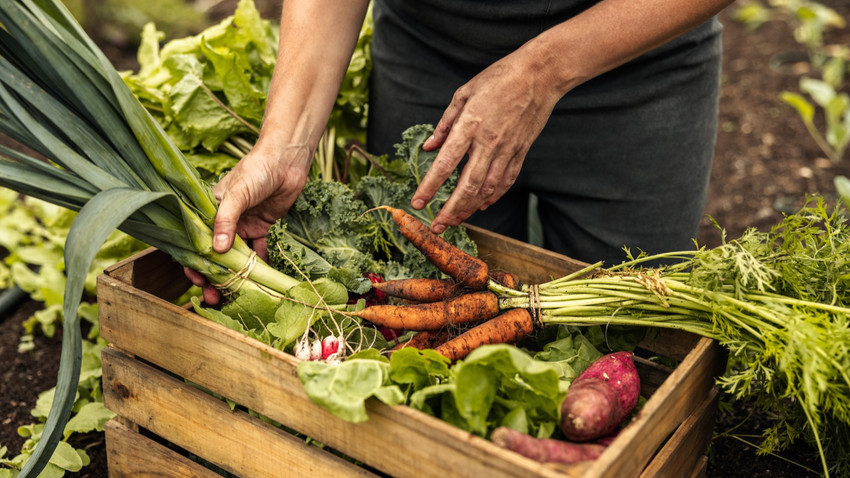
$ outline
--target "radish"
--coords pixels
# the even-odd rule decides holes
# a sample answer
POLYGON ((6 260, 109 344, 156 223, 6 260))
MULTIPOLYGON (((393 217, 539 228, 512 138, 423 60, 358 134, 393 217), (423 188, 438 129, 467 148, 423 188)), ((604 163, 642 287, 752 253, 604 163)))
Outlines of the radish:
POLYGON ((310 360, 310 349, 308 341, 305 338, 304 340, 300 340, 295 343, 293 353, 296 358, 300 360, 310 360))
POLYGON ((324 361, 333 355, 338 353, 340 342, 339 338, 333 335, 329 335, 322 340, 321 345, 321 357, 324 361))
POLYGON ((322 342, 318 339, 314 339, 310 344, 310 356, 309 360, 320 360, 322 357, 322 342))

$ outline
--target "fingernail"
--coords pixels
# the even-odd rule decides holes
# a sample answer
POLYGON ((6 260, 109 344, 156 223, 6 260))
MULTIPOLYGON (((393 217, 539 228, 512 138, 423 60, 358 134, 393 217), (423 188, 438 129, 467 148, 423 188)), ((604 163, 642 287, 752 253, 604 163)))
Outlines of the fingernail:
POLYGON ((425 203, 426 202, 421 199, 416 199, 412 201, 412 207, 415 209, 421 209, 425 207, 425 203))
POLYGON ((432 229, 435 234, 441 234, 446 230, 446 226, 441 224, 435 224, 437 225, 432 225, 432 229))
POLYGON ((225 234, 217 234, 214 239, 214 249, 220 251, 227 248, 228 240, 228 236, 225 234))

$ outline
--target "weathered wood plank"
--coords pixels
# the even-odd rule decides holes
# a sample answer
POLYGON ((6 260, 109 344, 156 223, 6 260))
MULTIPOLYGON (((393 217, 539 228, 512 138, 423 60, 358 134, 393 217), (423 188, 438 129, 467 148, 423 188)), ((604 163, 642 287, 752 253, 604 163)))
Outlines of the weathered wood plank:
POLYGON ((158 443, 142 435, 121 423, 121 417, 108 421, 105 431, 109 477, 117 478, 222 478, 218 474, 158 443))
POLYGON ((288 470, 291 476, 313 476, 317 473, 328 473, 332 476, 373 477, 368 471, 306 442, 304 437, 300 438, 240 411, 232 411, 227 403, 192 386, 127 356, 111 347, 103 351, 103 381, 109 385, 105 388, 104 399, 108 407, 123 417, 178 446, 211 462, 225 470, 243 477, 279 477, 282 470, 288 470))
POLYGON ((678 478, 700 469, 703 464, 701 458, 705 458, 704 453, 708 446, 713 433, 719 393, 718 389, 715 385, 703 403, 698 406, 691 415, 687 417, 642 473, 640 478, 678 478))

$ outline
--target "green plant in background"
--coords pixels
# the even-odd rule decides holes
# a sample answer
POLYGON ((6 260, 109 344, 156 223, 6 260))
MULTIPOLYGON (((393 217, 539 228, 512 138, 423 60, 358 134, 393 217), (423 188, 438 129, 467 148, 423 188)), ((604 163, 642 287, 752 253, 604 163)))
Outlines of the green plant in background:
MULTIPOLYGON (((833 9, 812 0, 768 0, 768 7, 758 1, 743 2, 734 13, 735 19, 754 29, 771 20, 785 21, 792 27, 795 40, 806 48, 806 60, 810 65, 813 76, 805 75, 799 79, 799 92, 783 91, 780 98, 796 111, 814 141, 827 157, 834 163, 842 160, 850 142, 850 97, 845 91, 847 87, 848 62, 850 58, 850 48, 846 45, 825 45, 824 35, 829 29, 842 28, 846 25, 845 19, 833 9)), ((833 179, 836 191, 845 203, 850 205, 850 180, 842 175, 833 179)))
POLYGON ((832 28, 843 28, 846 20, 834 10, 820 3, 810 0, 768 0, 767 5, 758 0, 749 0, 740 4, 734 13, 733 18, 753 30, 770 21, 777 20, 784 21, 792 27, 795 40, 806 47, 809 54, 813 59, 823 54, 823 36, 826 31, 832 28))
MULTIPOLYGON (((139 72, 124 72, 124 79, 133 93, 168 133, 194 166, 206 174, 205 179, 214 180, 250 151, 257 138, 262 121, 278 48, 279 26, 261 17, 252 0, 240 0, 234 14, 192 36, 172 39, 160 46, 166 35, 152 22, 142 28, 140 47, 138 51, 139 72)), ((365 142, 366 120, 368 112, 368 79, 371 72, 371 15, 367 15, 359 39, 314 163, 313 176, 329 180, 345 155, 336 151, 345 151, 350 142, 365 142)))
POLYGON ((134 47, 139 40, 132 33, 139 32, 146 23, 155 22, 170 36, 184 36, 198 32, 209 23, 203 7, 204 2, 181 0, 148 0, 141 2, 134 0, 63 0, 63 2, 90 35, 97 41, 124 47, 134 47))

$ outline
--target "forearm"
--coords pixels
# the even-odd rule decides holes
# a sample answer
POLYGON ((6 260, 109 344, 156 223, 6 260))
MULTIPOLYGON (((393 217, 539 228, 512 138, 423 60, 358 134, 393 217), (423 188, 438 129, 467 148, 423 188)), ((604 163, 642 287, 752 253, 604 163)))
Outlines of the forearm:
POLYGON ((735 0, 604 0, 579 15, 543 33, 517 51, 537 71, 543 72, 555 95, 561 96, 579 84, 619 66, 685 33, 718 13, 735 0))
POLYGON ((284 0, 281 18, 281 30, 278 57, 268 96, 268 101, 259 139, 255 149, 267 154, 280 155, 288 148, 305 148, 310 152, 314 151, 326 125, 359 35, 368 5, 368 0, 284 0))

